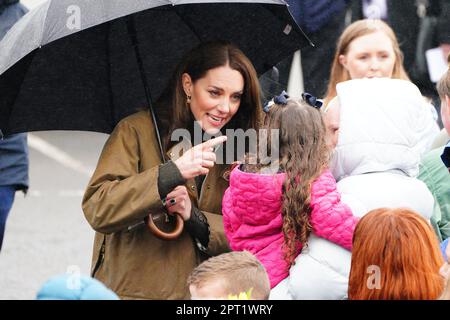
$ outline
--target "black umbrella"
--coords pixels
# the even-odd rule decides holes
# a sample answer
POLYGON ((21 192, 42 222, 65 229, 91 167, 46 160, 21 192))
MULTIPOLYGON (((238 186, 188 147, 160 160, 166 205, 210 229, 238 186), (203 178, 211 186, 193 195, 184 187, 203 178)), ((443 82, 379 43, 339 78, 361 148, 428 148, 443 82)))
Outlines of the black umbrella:
MULTIPOLYGON (((0 135, 22 132, 45 130, 78 130, 110 133, 121 119, 146 106, 151 109, 163 162, 164 156, 152 104, 161 94, 176 66, 186 52, 201 42, 213 40, 225 40, 237 45, 252 61, 258 73, 262 74, 280 61, 308 43, 307 38, 293 20, 283 0, 228 1, 144 0, 51 0, 38 7, 16 24, 0 43, 0 135)), ((174 239, 182 228, 182 219, 178 218, 176 230, 171 234, 166 233, 165 224, 159 222, 165 215, 156 213, 147 222, 156 235, 164 239, 174 239), (157 221, 159 228, 154 226, 157 221)))
POLYGON ((44 130, 78 130, 110 133, 121 119, 156 100, 166 85, 176 65, 187 51, 201 42, 220 39, 234 43, 250 58, 260 75, 284 58, 308 43, 307 38, 293 20, 283 0, 241 1, 198 1, 80 0, 54 0, 46 2, 19 21, 0 43, 0 130, 5 134, 44 130))

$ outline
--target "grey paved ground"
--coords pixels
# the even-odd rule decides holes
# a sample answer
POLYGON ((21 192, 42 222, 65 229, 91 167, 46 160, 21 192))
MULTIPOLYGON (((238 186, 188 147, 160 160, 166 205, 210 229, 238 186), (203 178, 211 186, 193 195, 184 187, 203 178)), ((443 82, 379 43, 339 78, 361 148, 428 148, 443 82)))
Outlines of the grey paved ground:
MULTIPOLYGON (((23 193, 16 193, 16 200, 9 217, 2 251, 0 255, 0 299, 34 299, 38 289, 50 276, 79 269, 82 274, 89 274, 93 237, 94 233, 84 218, 81 208, 81 200, 84 189, 89 179, 89 172, 73 169, 64 165, 64 161, 52 159, 52 155, 46 155, 30 147, 30 178, 31 186, 28 195, 24 198, 23 193)), ((80 162, 92 172, 95 167, 99 154, 107 136, 102 134, 75 132, 42 132, 32 134, 51 144, 80 162)))

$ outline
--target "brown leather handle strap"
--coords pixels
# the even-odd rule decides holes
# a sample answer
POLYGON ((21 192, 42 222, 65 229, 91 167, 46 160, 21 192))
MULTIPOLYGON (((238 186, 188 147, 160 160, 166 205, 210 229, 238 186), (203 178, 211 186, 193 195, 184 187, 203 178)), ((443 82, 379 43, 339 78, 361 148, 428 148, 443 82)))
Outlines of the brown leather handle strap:
POLYGON ((165 232, 159 229, 154 222, 151 216, 151 214, 149 214, 149 216, 145 218, 145 222, 152 233, 157 237, 163 240, 173 240, 179 237, 182 231, 184 226, 184 221, 180 214, 175 214, 176 216, 176 224, 175 228, 173 232, 165 232))

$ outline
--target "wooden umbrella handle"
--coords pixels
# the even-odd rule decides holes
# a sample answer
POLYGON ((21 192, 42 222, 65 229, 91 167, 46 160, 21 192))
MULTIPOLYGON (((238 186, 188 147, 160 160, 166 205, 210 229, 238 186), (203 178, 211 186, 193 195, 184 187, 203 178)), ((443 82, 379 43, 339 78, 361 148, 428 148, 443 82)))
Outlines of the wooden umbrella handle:
POLYGON ((163 240, 173 240, 179 237, 183 230, 184 225, 184 221, 180 214, 175 214, 176 216, 176 225, 174 231, 170 232, 165 232, 159 229, 154 222, 152 216, 151 218, 151 213, 145 218, 145 222, 152 233, 157 237, 163 240))

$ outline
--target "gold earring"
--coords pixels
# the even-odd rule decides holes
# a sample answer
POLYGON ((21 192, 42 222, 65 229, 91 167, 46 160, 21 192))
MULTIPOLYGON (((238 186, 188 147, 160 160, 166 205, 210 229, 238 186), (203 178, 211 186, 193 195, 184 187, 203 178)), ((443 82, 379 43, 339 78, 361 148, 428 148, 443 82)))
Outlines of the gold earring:
POLYGON ((187 102, 188 104, 191 103, 191 97, 192 96, 188 95, 187 96, 186 104, 187 102))

